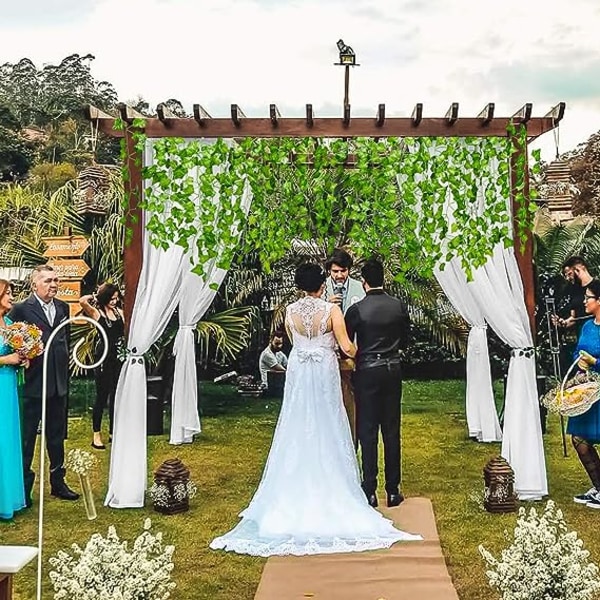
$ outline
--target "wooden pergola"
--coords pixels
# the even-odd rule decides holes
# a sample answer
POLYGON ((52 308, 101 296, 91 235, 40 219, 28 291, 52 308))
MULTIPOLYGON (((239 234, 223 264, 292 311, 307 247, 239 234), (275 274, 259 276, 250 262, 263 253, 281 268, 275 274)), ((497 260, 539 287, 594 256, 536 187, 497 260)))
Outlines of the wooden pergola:
MULTIPOLYGON (((124 137, 126 150, 126 167, 129 173, 125 186, 128 205, 127 224, 133 234, 124 251, 125 284, 126 288, 125 307, 126 323, 130 320, 142 263, 142 221, 139 203, 142 193, 142 156, 135 144, 134 132, 142 132, 149 138, 177 137, 182 138, 266 138, 289 137, 293 138, 414 137, 505 137, 510 123, 526 128, 527 144, 517 146, 511 160, 513 165, 523 156, 527 166, 527 145, 543 134, 556 128, 564 116, 565 102, 560 102, 542 117, 532 117, 532 103, 527 103, 510 117, 496 117, 494 103, 488 103, 476 117, 459 117, 459 103, 453 102, 443 117, 423 117, 423 103, 417 103, 410 117, 386 117, 386 104, 379 104, 374 117, 352 117, 350 104, 344 105, 342 117, 317 118, 314 114, 312 104, 307 104, 305 116, 300 118, 283 118, 275 104, 269 105, 269 117, 247 118, 238 104, 231 104, 230 117, 214 119, 199 103, 193 106, 193 117, 177 117, 163 103, 157 106, 157 118, 148 118, 123 103, 118 105, 119 117, 107 114, 93 106, 86 107, 86 116, 101 132, 113 137, 124 137), (132 127, 136 118, 145 120, 142 128, 132 127), (118 117, 127 125, 124 129, 115 129, 118 117)), ((516 257, 523 281, 525 300, 533 332, 535 328, 534 316, 535 298, 532 237, 530 234, 523 253, 516 247, 516 257)), ((516 186, 514 167, 511 171, 511 199, 515 210, 516 186)), ((527 176, 525 182, 525 198, 530 198, 527 176)), ((516 216, 513 216, 513 228, 517 225, 516 216)), ((521 244, 515 234, 515 245, 521 244)))

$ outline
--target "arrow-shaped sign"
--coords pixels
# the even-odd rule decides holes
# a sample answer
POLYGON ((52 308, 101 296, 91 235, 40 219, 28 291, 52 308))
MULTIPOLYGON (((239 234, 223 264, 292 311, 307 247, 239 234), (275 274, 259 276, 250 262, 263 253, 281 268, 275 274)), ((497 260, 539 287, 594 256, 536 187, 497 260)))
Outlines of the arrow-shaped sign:
POLYGON ((59 278, 64 279, 81 279, 89 272, 90 268, 82 259, 56 259, 47 262, 56 272, 59 278))
POLYGON ((46 257, 68 257, 73 256, 75 257, 82 256, 89 246, 89 242, 86 237, 78 235, 74 236, 64 236, 41 238, 46 243, 47 248, 43 255, 46 257))

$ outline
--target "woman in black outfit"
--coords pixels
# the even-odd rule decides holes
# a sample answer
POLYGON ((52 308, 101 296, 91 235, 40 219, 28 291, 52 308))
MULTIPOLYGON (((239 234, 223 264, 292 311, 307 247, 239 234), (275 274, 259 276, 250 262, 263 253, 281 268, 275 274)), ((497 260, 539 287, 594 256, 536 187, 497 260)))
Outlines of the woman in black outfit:
MULTIPOLYGON (((124 324, 123 315, 118 305, 121 300, 121 295, 118 287, 111 283, 105 283, 99 287, 95 295, 87 295, 80 298, 79 302, 85 314, 99 323, 104 329, 107 335, 109 346, 107 355, 103 363, 95 369, 96 397, 92 412, 93 426, 93 435, 92 448, 100 450, 105 449, 101 434, 101 423, 104 410, 108 405, 109 421, 109 432, 112 436, 114 409, 114 399, 122 362, 119 356, 119 350, 124 340, 124 324)), ((95 350, 97 358, 101 356, 103 349, 103 340, 99 335, 95 350)))

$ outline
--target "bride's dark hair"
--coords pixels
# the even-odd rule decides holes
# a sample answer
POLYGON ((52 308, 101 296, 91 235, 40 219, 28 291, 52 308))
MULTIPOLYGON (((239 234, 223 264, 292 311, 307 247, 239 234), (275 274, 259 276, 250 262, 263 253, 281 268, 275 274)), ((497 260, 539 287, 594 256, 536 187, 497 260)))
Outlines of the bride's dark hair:
POLYGON ((301 265, 296 269, 294 281, 297 287, 304 291, 309 293, 318 291, 326 279, 326 274, 323 268, 319 265, 315 263, 306 263, 301 265))

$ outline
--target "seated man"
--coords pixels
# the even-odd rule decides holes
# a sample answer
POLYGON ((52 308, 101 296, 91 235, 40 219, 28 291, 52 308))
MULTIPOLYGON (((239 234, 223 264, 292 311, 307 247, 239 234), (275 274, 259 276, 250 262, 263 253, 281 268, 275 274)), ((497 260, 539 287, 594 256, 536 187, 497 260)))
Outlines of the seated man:
MULTIPOLYGON (((285 373, 288 361, 286 355, 282 352, 283 344, 283 331, 275 331, 271 333, 269 346, 261 353, 259 361, 259 367, 262 383, 266 389, 268 386, 268 372, 271 371, 285 373)), ((283 375, 280 380, 283 381, 283 375)))

